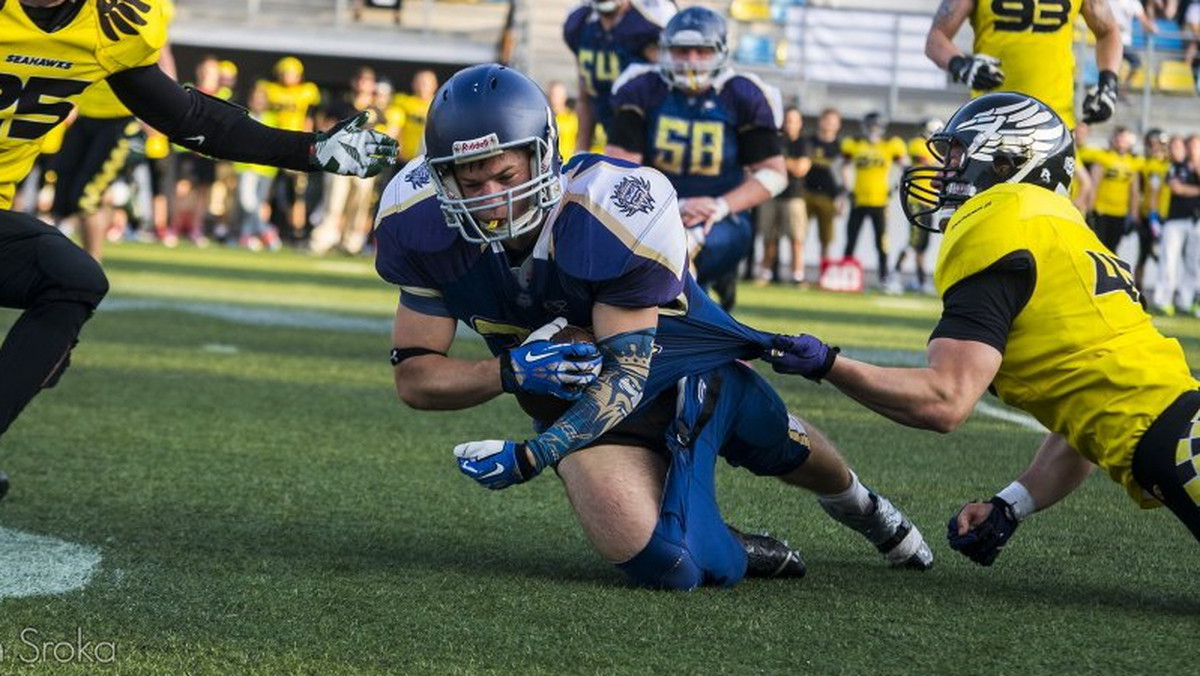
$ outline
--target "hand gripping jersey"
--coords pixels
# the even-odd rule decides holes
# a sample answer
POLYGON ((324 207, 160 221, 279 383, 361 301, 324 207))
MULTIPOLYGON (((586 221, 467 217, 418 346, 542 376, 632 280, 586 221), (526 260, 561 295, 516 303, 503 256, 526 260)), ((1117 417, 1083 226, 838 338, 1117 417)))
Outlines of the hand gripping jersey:
POLYGON ((559 316, 580 327, 590 327, 595 303, 634 308, 659 306, 660 316, 653 359, 643 401, 649 401, 683 376, 701 373, 734 360, 758 357, 771 336, 737 323, 700 290, 688 271, 685 237, 673 188, 660 172, 593 154, 581 154, 563 168, 564 199, 547 219, 530 254, 517 265, 501 243, 473 244, 447 225, 436 198, 423 157, 410 162, 383 191, 377 225, 377 272, 386 280, 401 287, 401 304, 422 314, 457 318, 483 337, 494 355, 519 344, 529 333, 559 316))
POLYGON ((871 142, 864 138, 848 138, 842 142, 842 152, 851 162, 854 167, 853 192, 855 206, 866 207, 881 207, 887 205, 892 188, 890 176, 892 167, 897 161, 906 157, 908 149, 900 137, 894 137, 871 142))
POLYGON ((613 114, 610 99, 613 85, 624 70, 632 64, 647 63, 644 54, 647 47, 657 44, 662 31, 673 10, 667 2, 663 9, 651 9, 641 2, 634 0, 626 12, 610 31, 606 31, 601 24, 600 15, 586 3, 582 3, 571 11, 564 25, 563 36, 568 47, 575 55, 582 86, 592 98, 597 122, 607 127, 613 114))
POLYGON ((681 197, 719 196, 740 185, 745 179, 744 162, 739 155, 739 134, 754 128, 777 130, 782 126, 782 105, 780 92, 753 75, 740 75, 727 68, 715 79, 711 88, 702 94, 690 95, 672 87, 661 77, 655 66, 634 66, 623 75, 614 88, 613 110, 630 109, 641 115, 646 121, 645 163, 667 175, 681 197))
POLYGON ((40 139, 63 120, 71 112, 72 104, 86 88, 114 73, 156 63, 166 36, 166 18, 162 0, 86 0, 76 16, 64 27, 50 34, 37 27, 27 16, 17 0, 0 1, 0 208, 9 209, 16 184, 25 177, 40 152, 40 139))
POLYGON ((941 296, 957 282, 1012 256, 1029 259, 1036 276, 1031 297, 1013 322, 1001 365, 992 385, 1003 401, 1030 413, 1050 430, 1062 434, 1076 451, 1103 468, 1145 507, 1158 504, 1144 495, 1132 476, 1131 464, 1135 446, 1155 418, 1182 393, 1197 388, 1179 343, 1158 333, 1144 309, 1129 266, 1106 249, 1067 198, 1030 184, 1000 184, 975 196, 960 207, 945 231, 934 278, 941 296))
MULTIPOLYGON (((970 21, 975 34, 973 51, 998 58, 1005 75, 1003 90, 1020 92, 1040 99, 1055 111, 1072 130, 1075 126, 1074 103, 1075 61, 1073 49, 1074 23, 1080 13, 1082 0, 1026 0, 1018 2, 999 0, 977 0, 970 21)), ((976 96, 984 92, 972 92, 976 96)))
POLYGON ((1094 210, 1097 214, 1107 216, 1127 216, 1130 212, 1130 192, 1133 181, 1137 180, 1141 165, 1140 157, 1130 154, 1119 154, 1113 151, 1105 151, 1094 155, 1094 162, 1102 168, 1101 178, 1096 190, 1094 210))

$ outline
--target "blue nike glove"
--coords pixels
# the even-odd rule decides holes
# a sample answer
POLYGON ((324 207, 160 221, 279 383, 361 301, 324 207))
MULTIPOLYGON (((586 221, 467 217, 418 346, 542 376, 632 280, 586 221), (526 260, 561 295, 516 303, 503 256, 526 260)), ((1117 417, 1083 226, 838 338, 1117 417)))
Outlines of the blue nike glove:
POLYGON ((487 440, 464 443, 457 445, 454 450, 460 471, 486 488, 498 490, 527 481, 538 475, 542 469, 531 460, 524 445, 513 441, 495 440, 487 440))
POLYGON ((375 176, 386 166, 395 162, 397 153, 397 142, 385 134, 371 129, 369 125, 370 114, 364 111, 342 120, 327 132, 317 132, 314 137, 310 160, 313 169, 338 174, 365 177, 375 176))
POLYGON ((947 536, 950 547, 983 566, 990 566, 999 555, 1007 542, 1015 532, 1019 524, 1011 505, 999 497, 993 497, 986 503, 970 503, 964 506, 949 520, 947 536), (959 534, 959 517, 962 511, 974 505, 989 504, 993 505, 991 511, 983 521, 974 525, 964 534, 959 534))
POLYGON ((802 334, 797 336, 777 335, 772 338, 772 348, 764 353, 763 360, 771 364, 777 373, 797 374, 819 383, 831 369, 840 350, 836 347, 831 347, 814 336, 807 334, 802 334))
POLYGON ((521 392, 534 395, 550 395, 569 401, 579 400, 587 387, 594 383, 600 372, 602 358, 596 346, 591 343, 556 343, 549 340, 567 325, 566 319, 558 318, 534 332, 519 346, 500 354, 501 383, 505 392, 514 393, 521 392))

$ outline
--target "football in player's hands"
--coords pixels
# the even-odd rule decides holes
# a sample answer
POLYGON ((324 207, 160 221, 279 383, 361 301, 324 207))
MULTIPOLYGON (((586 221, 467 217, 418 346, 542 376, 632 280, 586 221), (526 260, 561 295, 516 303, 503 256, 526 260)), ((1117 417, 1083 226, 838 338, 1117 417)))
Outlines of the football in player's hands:
MULTIPOLYGON (((547 394, 539 395, 519 391, 515 393, 518 403, 524 412, 535 420, 546 422, 553 422, 563 415, 576 402, 547 394)), ((557 344, 594 343, 594 336, 586 329, 568 324, 550 337, 550 342, 557 344)))

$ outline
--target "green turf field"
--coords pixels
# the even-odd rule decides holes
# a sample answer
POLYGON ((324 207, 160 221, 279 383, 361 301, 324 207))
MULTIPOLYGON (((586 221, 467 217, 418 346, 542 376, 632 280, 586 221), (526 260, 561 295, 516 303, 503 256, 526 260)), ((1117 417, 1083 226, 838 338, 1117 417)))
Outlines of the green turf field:
MULTIPOLYGON (((899 673, 1194 673, 1199 620, 1197 545, 1165 511, 1140 512, 1118 487, 1099 475, 1066 502, 1026 523, 993 569, 980 568, 946 548, 945 521, 963 500, 992 494, 1022 470, 1040 435, 1018 424, 978 414, 951 437, 901 428, 850 403, 829 386, 772 376, 791 407, 831 433, 864 480, 899 503, 930 539, 938 563, 926 574, 890 571, 862 539, 829 520, 808 495, 723 466, 719 476, 721 500, 731 523, 782 535, 805 554, 810 574, 802 581, 748 581, 733 590, 662 593, 627 589, 619 573, 589 551, 553 475, 496 494, 483 490, 457 472, 450 451, 458 441, 525 436, 528 427, 509 396, 467 413, 418 413, 397 404, 386 359, 395 292, 377 279, 368 261, 127 245, 113 247, 106 262, 114 290, 89 326, 60 386, 37 399, 0 444, 0 465, 13 476, 14 490, 0 507, 0 561, 12 567, 27 546, 13 531, 49 536, 85 546, 102 558, 86 588, 57 595, 0 600, 0 674, 70 670, 49 655, 30 668, 31 642, 109 642, 116 647, 112 673, 449 673, 470 672, 899 673)), ((815 332, 851 350, 902 360, 921 348, 937 316, 936 300, 743 288, 740 318, 767 329, 815 332)), ((1193 365, 1200 365, 1200 320, 1167 319, 1160 326, 1183 339, 1193 365)), ((482 343, 460 340, 458 356, 483 357, 482 343)))

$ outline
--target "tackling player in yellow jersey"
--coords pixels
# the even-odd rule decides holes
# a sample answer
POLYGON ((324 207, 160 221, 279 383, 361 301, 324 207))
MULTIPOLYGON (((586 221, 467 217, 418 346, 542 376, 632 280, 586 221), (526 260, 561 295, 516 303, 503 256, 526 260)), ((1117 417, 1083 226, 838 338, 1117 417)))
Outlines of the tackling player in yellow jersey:
POLYGON ((1100 72, 1098 84, 1090 89, 1083 103, 1083 122, 1090 124, 1108 120, 1115 110, 1118 87, 1118 76, 1123 50, 1119 29, 1107 0, 1024 0, 1018 1, 942 0, 927 37, 926 55, 941 68, 946 70, 958 81, 971 87, 973 96, 992 90, 1001 89, 1022 92, 1045 102, 1073 129, 1076 123, 1074 101, 1075 82, 1074 21, 1080 13, 1096 38, 1096 59, 1100 72), (964 22, 968 19, 974 32, 974 54, 964 54, 952 41, 964 22))
MULTIPOLYGON (((210 155, 308 171, 319 170, 372 175, 395 157, 395 142, 384 135, 362 129, 363 115, 345 120, 326 135, 273 130, 249 119, 243 109, 181 87, 156 66, 167 33, 161 0, 5 0, 0 5, 0 140, 0 306, 24 310, 0 347, 0 435, 41 388, 52 386, 66 367, 78 333, 108 290, 108 283, 99 265, 58 231, 28 215, 11 211, 13 192, 38 157, 41 139, 70 114, 74 102, 87 87, 103 80, 132 113, 185 147, 210 155)), ((0 481, 0 495, 7 489, 7 481, 0 481)))
POLYGON ((962 107, 930 143, 941 165, 906 171, 903 204, 911 222, 944 232, 934 281, 943 300, 943 314, 929 341, 926 368, 884 368, 839 356, 836 349, 809 335, 777 338, 768 358, 777 370, 827 380, 861 404, 902 424, 949 433, 965 420, 990 385, 1004 402, 1030 413, 1050 430, 1027 471, 988 502, 966 504, 949 523, 949 544, 982 565, 990 565, 1022 519, 1070 494, 1098 464, 1144 508, 1165 503, 1200 540, 1200 396, 1179 343, 1157 333, 1127 264, 1116 258, 1095 236, 1066 197, 1074 168, 1073 140, 1065 122, 1045 104, 1025 95, 1007 92, 982 96, 962 107), (921 188, 915 179, 932 177, 937 183, 921 188))

